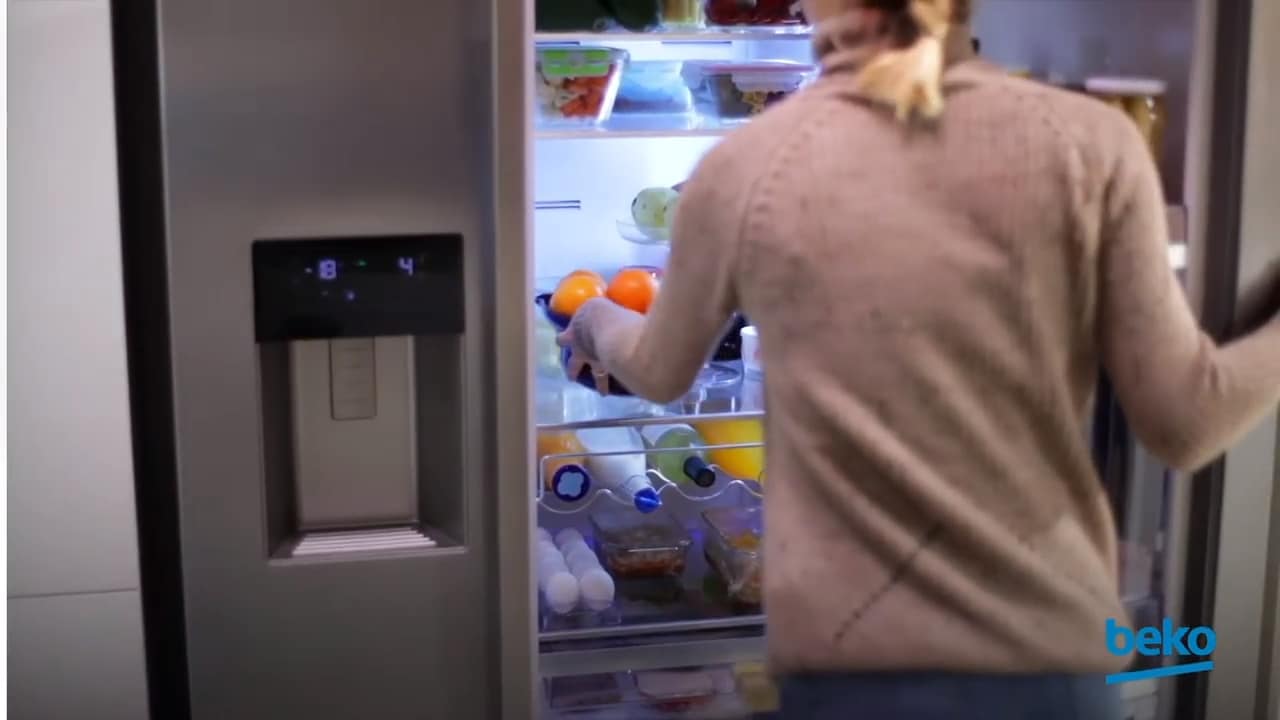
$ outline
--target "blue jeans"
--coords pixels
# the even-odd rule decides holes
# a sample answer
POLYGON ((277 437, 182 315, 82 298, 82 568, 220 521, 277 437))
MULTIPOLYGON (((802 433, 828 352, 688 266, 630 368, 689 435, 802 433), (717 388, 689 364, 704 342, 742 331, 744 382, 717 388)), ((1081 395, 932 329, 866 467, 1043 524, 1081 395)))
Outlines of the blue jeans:
POLYGON ((915 672, 886 672, 879 673, 819 674, 791 676, 781 679, 781 719, 785 720, 1124 720, 1119 693, 1099 675, 994 675, 915 672))

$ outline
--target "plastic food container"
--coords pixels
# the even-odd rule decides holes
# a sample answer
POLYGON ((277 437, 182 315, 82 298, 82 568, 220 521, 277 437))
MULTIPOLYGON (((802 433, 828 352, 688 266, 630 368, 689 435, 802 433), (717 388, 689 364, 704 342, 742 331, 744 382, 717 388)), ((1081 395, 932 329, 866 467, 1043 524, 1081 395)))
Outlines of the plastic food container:
POLYGON ((799 0, 705 0, 705 15, 708 23, 715 25, 788 25, 803 24, 805 20, 799 0))
POLYGON ((730 670, 723 668, 647 671, 633 673, 637 692, 656 709, 668 713, 683 714, 713 701, 717 695, 732 693, 735 689, 734 678, 730 670))
POLYGON ((607 570, 616 577, 625 578, 670 576, 681 574, 685 567, 687 554, 692 541, 689 535, 679 523, 665 511, 643 514, 630 509, 600 510, 591 515, 591 522, 603 562, 607 570))
POLYGON ((622 701, 621 687, 614 674, 595 674, 591 675, 573 676, 552 678, 549 682, 548 692, 551 708, 569 710, 612 705, 622 701))
POLYGON ((683 62, 678 61, 630 62, 623 74, 615 106, 615 112, 633 114, 683 114, 692 111, 691 94, 682 77, 683 62))
POLYGON ((750 606, 759 606, 762 601, 762 564, 763 514, 760 507, 747 508, 719 508, 705 511, 702 515, 709 529, 705 542, 705 553, 710 564, 723 579, 727 587, 730 598, 739 603, 750 606))
POLYGON ((807 82, 814 72, 813 66, 784 61, 761 61, 749 63, 686 63, 682 72, 687 86, 692 91, 694 106, 700 116, 712 119, 733 121, 749 119, 797 91, 807 82))
POLYGON ((613 110, 622 74, 628 55, 625 51, 612 48, 591 48, 570 46, 537 47, 535 70, 535 87, 538 120, 543 126, 600 124, 607 121, 613 110))

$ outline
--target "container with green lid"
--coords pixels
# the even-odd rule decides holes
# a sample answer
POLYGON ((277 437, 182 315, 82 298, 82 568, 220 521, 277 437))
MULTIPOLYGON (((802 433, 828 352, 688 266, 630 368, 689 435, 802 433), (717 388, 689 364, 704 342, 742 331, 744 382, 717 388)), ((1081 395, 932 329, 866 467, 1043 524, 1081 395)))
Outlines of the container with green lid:
POLYGON ((617 95, 623 68, 628 56, 625 51, 613 48, 564 45, 538 46, 536 51, 535 84, 537 119, 540 125, 588 125, 601 124, 609 118, 617 95))

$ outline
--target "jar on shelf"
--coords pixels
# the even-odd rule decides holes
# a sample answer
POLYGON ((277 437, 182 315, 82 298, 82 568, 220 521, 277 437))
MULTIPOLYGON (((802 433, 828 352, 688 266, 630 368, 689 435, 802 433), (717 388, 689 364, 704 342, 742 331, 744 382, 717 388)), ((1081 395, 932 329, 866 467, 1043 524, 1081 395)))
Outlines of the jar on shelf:
POLYGON ((1085 80, 1085 92, 1119 109, 1133 120, 1145 140, 1157 165, 1159 165, 1164 128, 1167 121, 1166 100, 1166 84, 1159 79, 1115 77, 1095 77, 1085 80))
POLYGON ((706 20, 710 25, 729 26, 754 25, 797 25, 805 22, 802 10, 802 3, 797 0, 705 0, 704 9, 706 20))
POLYGON ((663 18, 663 26, 668 29, 680 30, 687 29, 697 29, 705 26, 705 16, 703 10, 703 4, 705 0, 663 0, 662 14, 663 18))

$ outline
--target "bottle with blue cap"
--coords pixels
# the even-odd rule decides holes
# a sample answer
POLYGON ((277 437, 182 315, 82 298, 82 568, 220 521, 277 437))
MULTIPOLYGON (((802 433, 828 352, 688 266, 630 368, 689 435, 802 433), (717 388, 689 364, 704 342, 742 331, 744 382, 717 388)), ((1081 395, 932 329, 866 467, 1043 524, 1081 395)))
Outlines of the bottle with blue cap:
POLYGON ((596 486, 607 489, 619 497, 628 500, 638 511, 648 513, 662 506, 661 499, 650 481, 646 469, 645 444, 636 429, 625 427, 583 429, 578 431, 578 439, 589 454, 586 458, 587 469, 596 486))

